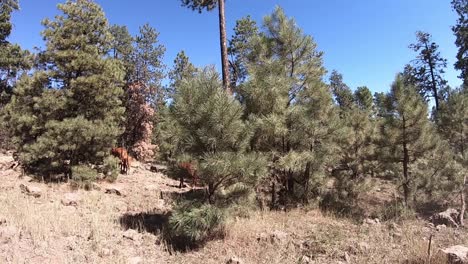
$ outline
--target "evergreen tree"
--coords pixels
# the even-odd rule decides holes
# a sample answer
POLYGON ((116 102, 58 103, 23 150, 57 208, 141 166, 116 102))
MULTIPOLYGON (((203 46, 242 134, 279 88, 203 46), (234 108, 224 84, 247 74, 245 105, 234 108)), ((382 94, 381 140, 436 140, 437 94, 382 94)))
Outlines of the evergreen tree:
POLYGON ((31 67, 31 59, 28 52, 21 49, 18 45, 10 43, 7 39, 11 33, 12 25, 10 21, 12 12, 19 9, 19 5, 17 0, 1 0, 0 3, 0 110, 10 100, 13 90, 14 83, 20 71, 27 70, 31 67))
POLYGON ((459 49, 457 53, 457 60, 455 64, 455 68, 461 71, 461 75, 459 77, 463 79, 464 85, 468 85, 468 58, 466 54, 468 50, 468 0, 452 0, 452 7, 456 12, 458 16, 457 24, 451 28, 456 36, 455 44, 459 49))
POLYGON ((132 62, 132 57, 135 51, 133 44, 134 40, 128 31, 127 27, 125 26, 112 25, 109 30, 113 37, 113 41, 111 43, 110 56, 121 61, 124 65, 126 74, 125 78, 125 82, 129 84, 132 73, 135 71, 135 66, 132 62))
POLYGON ((417 58, 413 61, 413 67, 408 67, 404 69, 411 71, 407 74, 410 74, 414 83, 420 92, 425 98, 430 97, 434 98, 436 113, 439 109, 440 102, 442 98, 441 90, 443 90, 447 82, 443 77, 447 63, 446 59, 442 58, 438 50, 439 46, 434 42, 432 41, 432 37, 429 33, 418 31, 416 33, 417 43, 411 44, 409 47, 416 52, 418 52, 417 58))
POLYGON ((372 110, 373 106, 373 97, 371 91, 365 86, 360 86, 362 87, 358 87, 354 93, 354 95, 355 101, 359 109, 366 111, 372 110))
POLYGON ((165 47, 159 43, 158 39, 159 33, 153 28, 148 23, 140 27, 140 32, 134 39, 133 47, 129 45, 130 38, 125 29, 116 30, 120 39, 120 45, 116 46, 121 50, 123 62, 126 66, 127 84, 125 87, 125 131, 122 137, 123 145, 127 146, 134 155, 139 159, 146 159, 153 156, 156 146, 152 144, 153 133, 153 129, 160 119, 159 113, 164 104, 164 90, 161 82, 164 77, 164 65, 162 61, 165 50, 165 47))
POLYGON ((387 95, 391 104, 387 106, 385 118, 380 130, 381 133, 379 153, 379 158, 399 177, 403 191, 405 206, 409 206, 410 198, 413 198, 415 188, 418 178, 418 174, 415 168, 414 164, 428 155, 430 151, 436 148, 437 141, 433 127, 428 118, 428 113, 427 106, 424 102, 414 86, 406 85, 403 78, 400 73, 397 77, 391 88, 391 92, 387 95))
POLYGON ((239 95, 246 107, 245 115, 251 123, 254 134, 250 143, 250 149, 257 151, 262 151, 270 156, 273 170, 270 178, 272 195, 272 206, 277 206, 276 195, 277 190, 286 195, 279 197, 284 203, 288 200, 297 198, 305 201, 318 194, 325 171, 325 166, 328 161, 329 155, 335 148, 329 144, 334 134, 336 122, 336 115, 331 99, 331 95, 322 80, 325 71, 322 64, 322 53, 316 50, 316 44, 311 37, 303 34, 302 30, 298 28, 294 20, 287 17, 281 8, 276 8, 275 12, 264 19, 263 31, 256 37, 250 39, 248 44, 251 49, 246 57, 255 59, 248 60, 247 66, 249 77, 248 81, 239 86, 239 95))
POLYGON ((330 88, 334 95, 336 101, 339 107, 343 110, 348 110, 353 107, 354 101, 354 97, 352 92, 350 88, 343 82, 343 78, 342 75, 335 70, 333 70, 330 77, 330 88))
POLYGON ((172 69, 169 72, 168 76, 170 80, 170 83, 167 89, 167 98, 172 98, 175 92, 176 87, 178 87, 180 82, 184 79, 190 78, 195 74, 196 70, 195 66, 191 63, 184 51, 179 52, 174 60, 174 64, 172 69))
POLYGON ((76 0, 57 5, 62 15, 55 16, 55 20, 45 19, 43 22, 45 29, 42 34, 46 43, 46 49, 41 54, 42 63, 32 76, 25 76, 19 81, 11 102, 6 108, 8 125, 18 149, 20 159, 29 171, 47 176, 65 171, 64 161, 69 160, 71 166, 102 163, 120 133, 119 125, 124 109, 119 98, 122 94, 122 87, 117 85, 122 83, 124 73, 121 65, 118 61, 107 57, 112 39, 107 21, 101 8, 90 0, 76 0))
POLYGON ((230 65, 231 85, 233 87, 235 87, 242 83, 246 80, 248 74, 247 67, 247 63, 256 59, 251 57, 255 54, 252 50, 252 40, 254 37, 258 37, 258 32, 259 30, 254 20, 252 20, 250 16, 248 16, 237 21, 234 30, 234 34, 229 42, 228 53, 231 57, 230 65))
POLYGON ((217 7, 218 7, 219 19, 220 40, 222 71, 223 87, 229 92, 227 93, 232 93, 230 86, 229 63, 228 59, 227 38, 226 30, 225 11, 225 0, 182 0, 182 5, 192 9, 192 10, 196 10, 200 13, 204 10, 210 11, 217 7))
POLYGON ((192 76, 181 80, 175 94, 171 112, 173 122, 175 130, 170 132, 177 135, 178 141, 176 152, 179 161, 190 161, 197 169, 197 173, 201 182, 206 188, 206 198, 200 202, 192 201, 185 203, 179 204, 174 213, 169 220, 169 227, 172 239, 178 239, 190 244, 202 242, 222 227, 225 210, 237 204, 245 204, 246 199, 253 191, 258 179, 266 173, 266 161, 260 155, 246 152, 246 147, 249 141, 250 135, 248 128, 242 119, 243 109, 239 102, 223 90, 218 74, 212 69, 206 69, 197 72, 192 76))

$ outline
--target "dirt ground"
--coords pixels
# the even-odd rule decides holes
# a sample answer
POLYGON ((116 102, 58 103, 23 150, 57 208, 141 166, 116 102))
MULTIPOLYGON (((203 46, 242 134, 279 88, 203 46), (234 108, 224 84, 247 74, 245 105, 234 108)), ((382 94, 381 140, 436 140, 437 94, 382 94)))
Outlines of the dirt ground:
POLYGON ((0 157, 0 263, 218 263, 227 263, 231 258, 246 263, 426 263, 429 237, 433 234, 431 263, 446 263, 445 257, 439 250, 448 246, 461 244, 468 245, 467 231, 463 229, 441 228, 437 231, 426 219, 415 219, 402 222, 364 223, 325 214, 317 210, 298 209, 287 212, 252 212, 249 218, 236 218, 227 223, 227 233, 225 239, 208 242, 203 248, 187 252, 172 251, 163 241, 160 235, 162 223, 167 220, 166 214, 171 210, 171 200, 182 193, 189 191, 189 187, 178 189, 178 182, 160 173, 151 172, 148 165, 136 164, 128 175, 121 175, 115 183, 97 183, 95 191, 72 190, 69 184, 45 183, 35 182, 28 176, 21 177, 21 170, 9 168, 13 161, 11 155, 3 153, 0 157))

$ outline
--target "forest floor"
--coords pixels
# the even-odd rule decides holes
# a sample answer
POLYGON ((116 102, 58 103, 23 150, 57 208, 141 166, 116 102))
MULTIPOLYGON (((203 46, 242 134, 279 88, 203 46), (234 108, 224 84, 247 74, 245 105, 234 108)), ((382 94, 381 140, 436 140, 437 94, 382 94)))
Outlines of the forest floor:
MULTIPOLYGON (((137 164, 128 175, 121 175, 115 183, 98 183, 93 191, 75 190, 68 184, 46 183, 37 182, 26 176, 22 178, 20 171, 9 168, 13 161, 11 155, 3 153, 0 157, 0 263, 222 263, 238 260, 243 263, 425 263, 429 238, 432 233, 432 263, 446 263, 445 257, 439 249, 454 245, 468 245, 468 232, 464 229, 442 228, 438 231, 425 219, 415 219, 396 222, 359 221, 347 218, 341 218, 316 210, 295 209, 287 212, 252 212, 248 218, 238 218, 228 221, 226 238, 209 242, 199 249, 186 252, 173 251, 165 244, 160 235, 162 223, 167 220, 166 214, 171 210, 170 201, 177 195, 189 191, 189 187, 178 189, 178 182, 160 173, 150 172, 147 165, 137 164)), ((385 193, 385 188, 380 187, 367 194, 375 204, 380 202, 378 198, 372 199, 374 193, 385 193)))

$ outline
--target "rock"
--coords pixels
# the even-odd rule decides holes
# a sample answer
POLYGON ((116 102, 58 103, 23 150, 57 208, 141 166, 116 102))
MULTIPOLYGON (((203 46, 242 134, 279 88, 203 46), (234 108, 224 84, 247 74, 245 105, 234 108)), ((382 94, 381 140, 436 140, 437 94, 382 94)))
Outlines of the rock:
POLYGON ((365 242, 359 242, 357 245, 359 250, 364 253, 368 251, 370 248, 369 244, 365 242))
POLYGON ((102 248, 100 254, 99 253, 100 257, 105 257, 110 256, 112 255, 112 251, 108 248, 102 248))
POLYGON ((351 261, 351 260, 349 255, 346 251, 343 256, 343 260, 344 259, 346 263, 350 263, 351 261))
POLYGON ((286 242, 288 235, 288 234, 282 231, 281 231, 276 230, 270 233, 266 233, 264 232, 259 234, 257 238, 257 241, 268 242, 273 243, 271 244, 277 243, 281 244, 286 242))
POLYGON ((440 225, 438 225, 436 226, 436 230, 440 232, 442 230, 447 228, 448 227, 444 224, 440 225))
POLYGON ((285 243, 288 237, 288 233, 282 231, 274 230, 270 235, 270 242, 273 243, 281 243, 279 244, 285 243))
POLYGON ((380 224, 380 220, 377 218, 373 219, 367 218, 366 219, 365 218, 363 222, 364 224, 373 225, 380 224))
POLYGON ((226 263, 227 264, 244 264, 244 261, 243 260, 239 258, 234 256, 235 257, 231 257, 226 263))
POLYGON ((433 214, 430 218, 431 222, 436 226, 441 225, 445 225, 448 227, 457 227, 459 226, 457 222, 460 214, 458 210, 451 208, 448 209, 442 212, 433 214))
POLYGON ((457 264, 463 264, 468 263, 468 248, 464 246, 460 245, 456 245, 442 250, 447 256, 448 260, 448 263, 457 264))
POLYGON ((30 196, 32 196, 36 198, 40 197, 42 194, 42 190, 38 187, 33 186, 29 186, 22 184, 20 186, 21 191, 26 194, 30 196))
POLYGON ((7 227, 0 228, 0 244, 5 244, 10 242, 16 237, 19 232, 17 228, 12 226, 5 226, 7 227))
POLYGON ((302 264, 308 264, 312 263, 311 258, 308 256, 305 255, 301 257, 300 262, 302 264))
POLYGON ((65 206, 76 206, 81 202, 81 198, 79 194, 75 193, 66 193, 62 199, 61 198, 61 203, 65 206))
POLYGON ((123 192, 123 188, 116 186, 113 185, 111 186, 106 187, 105 192, 105 193, 110 194, 115 194, 119 196, 125 196, 125 193, 123 192))
POLYGON ((143 262, 143 259, 140 257, 132 257, 128 259, 128 264, 139 264, 143 262))
POLYGON ((127 239, 129 239, 135 241, 139 240, 141 238, 141 234, 137 232, 138 231, 132 229, 128 229, 128 230, 124 232, 123 237, 127 239))

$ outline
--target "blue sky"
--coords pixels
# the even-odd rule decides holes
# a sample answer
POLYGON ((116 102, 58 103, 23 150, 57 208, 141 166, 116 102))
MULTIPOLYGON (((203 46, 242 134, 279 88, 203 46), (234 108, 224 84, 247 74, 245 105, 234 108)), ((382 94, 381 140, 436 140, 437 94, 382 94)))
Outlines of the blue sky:
MULTIPOLYGON (((456 15, 451 9, 450 0, 267 0, 226 0, 226 9, 228 36, 230 38, 236 20, 249 14, 260 23, 264 16, 271 13, 276 5, 282 6, 288 16, 293 17, 306 34, 312 35, 318 45, 318 49, 324 52, 324 64, 328 71, 335 69, 343 74, 345 82, 353 89, 366 84, 372 91, 387 91, 397 72, 402 70, 405 65, 417 55, 408 48, 409 44, 415 42, 415 31, 420 30, 429 32, 440 46, 441 55, 448 59, 448 66, 445 76, 451 86, 457 86, 462 83, 456 76, 460 73, 453 69, 457 49, 454 44, 455 38, 451 30, 457 19, 456 15)), ((148 22, 160 32, 159 41, 166 46, 165 62, 170 68, 177 52, 184 50, 196 66, 215 64, 220 69, 219 36, 216 11, 199 14, 181 6, 179 0, 96 0, 103 8, 111 24, 126 25, 132 34, 137 34, 139 26, 148 22)), ((40 21, 46 17, 52 18, 58 12, 55 5, 65 1, 53 0, 20 0, 21 10, 13 15, 14 28, 10 40, 28 49, 44 45, 40 33, 43 29, 40 21)))

